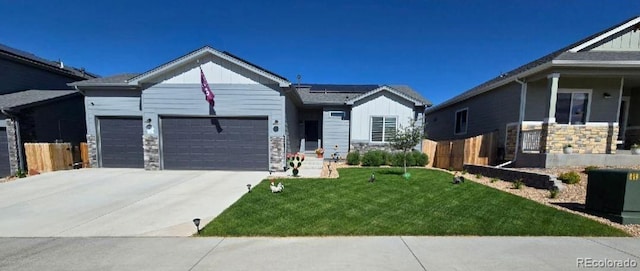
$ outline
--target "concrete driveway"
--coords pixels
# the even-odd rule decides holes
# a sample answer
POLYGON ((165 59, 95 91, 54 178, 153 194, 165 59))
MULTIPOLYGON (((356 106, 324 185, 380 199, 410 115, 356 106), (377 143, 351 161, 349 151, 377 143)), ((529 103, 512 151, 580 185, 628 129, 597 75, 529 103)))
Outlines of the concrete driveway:
POLYGON ((53 172, 0 184, 0 237, 74 237, 97 236, 191 236, 196 230, 191 220, 196 217, 202 218, 202 227, 247 192, 247 184, 257 185, 262 179, 268 176, 268 172, 202 171, 145 171, 141 169, 104 169, 100 168, 53 172))

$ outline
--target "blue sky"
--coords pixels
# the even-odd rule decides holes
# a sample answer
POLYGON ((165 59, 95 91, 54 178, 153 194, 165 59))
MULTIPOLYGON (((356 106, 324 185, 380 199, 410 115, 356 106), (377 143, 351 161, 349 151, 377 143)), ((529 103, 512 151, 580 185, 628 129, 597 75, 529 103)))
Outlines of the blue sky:
POLYGON ((434 1, 399 0, 395 1, 279 1, 175 1, 158 0, 152 1, 27 1, 0 0, 0 43, 53 60, 61 59, 65 64, 80 67, 103 76, 127 72, 143 72, 206 45, 230 52, 295 82, 298 73, 306 83, 351 83, 408 84, 435 103, 441 102, 496 76, 608 27, 640 14, 640 0, 592 0, 434 1))

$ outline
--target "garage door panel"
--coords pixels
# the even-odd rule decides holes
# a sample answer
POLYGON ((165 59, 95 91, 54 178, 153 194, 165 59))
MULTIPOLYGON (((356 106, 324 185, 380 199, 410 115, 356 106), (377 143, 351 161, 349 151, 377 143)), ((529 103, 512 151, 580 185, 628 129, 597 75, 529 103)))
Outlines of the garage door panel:
POLYGON ((266 118, 218 118, 217 122, 222 130, 218 132, 218 127, 212 123, 212 118, 198 118, 164 117, 162 121, 162 145, 163 163, 165 169, 229 169, 266 170, 268 166, 268 124, 266 118))
POLYGON ((0 178, 11 175, 8 148, 8 142, 7 137, 6 128, 0 128, 0 178))
POLYGON ((142 118, 99 118, 100 146, 100 151, 102 166, 103 167, 144 168, 144 158, 142 142, 142 118))

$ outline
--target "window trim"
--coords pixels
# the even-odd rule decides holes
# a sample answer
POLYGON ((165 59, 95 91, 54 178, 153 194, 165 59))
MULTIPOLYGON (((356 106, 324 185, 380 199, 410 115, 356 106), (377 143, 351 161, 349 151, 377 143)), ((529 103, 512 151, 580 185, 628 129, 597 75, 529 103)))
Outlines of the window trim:
MULTIPOLYGON (((576 93, 586 93, 587 95, 587 106, 585 119, 584 123, 580 124, 571 124, 570 117, 569 119, 569 123, 565 124, 566 123, 557 123, 557 118, 556 120, 556 124, 561 125, 570 125, 574 126, 579 125, 586 125, 590 120, 591 106, 593 98, 593 90, 591 89, 568 88, 559 88, 557 92, 557 94, 563 93, 569 93, 572 95, 571 97, 571 101, 570 108, 572 108, 573 103, 573 94, 576 93)), ((557 103, 556 106, 556 114, 558 113, 557 110, 557 103)), ((557 95, 556 96, 556 102, 557 100, 557 95)))
POLYGON ((395 129, 397 132, 399 122, 398 121, 399 119, 397 115, 370 115, 369 117, 370 119, 369 124, 370 124, 368 133, 369 135, 369 142, 375 144, 381 144, 388 143, 390 142, 385 140, 385 129, 386 119, 389 118, 394 118, 396 119, 395 124, 395 129), (373 118, 376 117, 381 117, 383 118, 383 122, 382 141, 373 141, 372 136, 373 138, 372 132, 373 134, 373 118))
POLYGON ((470 108, 466 107, 455 111, 454 116, 454 122, 453 129, 454 135, 462 135, 467 134, 468 128, 469 113, 469 109, 470 108), (456 132, 457 120, 458 122, 457 116, 459 112, 463 112, 461 111, 467 111, 466 116, 464 131, 458 132, 456 132))

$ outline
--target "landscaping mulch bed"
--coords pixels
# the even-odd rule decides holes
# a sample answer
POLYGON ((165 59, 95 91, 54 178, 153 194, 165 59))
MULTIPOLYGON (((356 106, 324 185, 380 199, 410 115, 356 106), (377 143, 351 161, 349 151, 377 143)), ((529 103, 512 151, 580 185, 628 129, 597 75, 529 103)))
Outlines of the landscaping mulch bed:
MULTIPOLYGON (((565 183, 565 189, 554 199, 549 198, 550 192, 547 190, 528 187, 524 186, 520 189, 513 189, 512 182, 501 181, 491 182, 491 178, 483 177, 477 179, 475 175, 469 174, 463 175, 466 179, 492 187, 509 193, 533 200, 557 209, 581 215, 600 222, 623 230, 635 237, 640 237, 640 224, 623 225, 598 216, 591 215, 581 211, 584 207, 586 200, 587 185, 588 179, 583 167, 578 168, 555 168, 551 169, 531 168, 517 168, 520 170, 530 172, 547 174, 557 176, 564 172, 575 171, 580 175, 581 179, 580 183, 570 185, 565 183)), ((630 167, 633 169, 640 169, 640 166, 630 167)))

